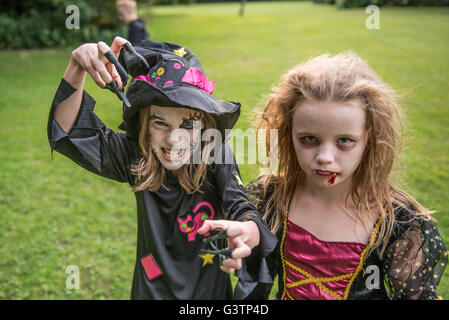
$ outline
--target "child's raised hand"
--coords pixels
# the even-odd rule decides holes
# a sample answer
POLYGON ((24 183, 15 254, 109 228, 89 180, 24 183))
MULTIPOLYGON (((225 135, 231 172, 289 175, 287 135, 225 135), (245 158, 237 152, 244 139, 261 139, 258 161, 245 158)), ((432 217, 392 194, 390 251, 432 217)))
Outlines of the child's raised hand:
POLYGON ((231 273, 236 269, 240 269, 242 264, 241 259, 247 257, 251 254, 251 249, 255 247, 259 244, 260 236, 258 227, 256 223, 252 221, 247 221, 243 222, 226 220, 206 220, 198 231, 199 234, 204 234, 210 231, 215 230, 221 231, 225 229, 228 240, 229 248, 232 249, 232 258, 229 258, 223 261, 223 265, 220 267, 224 272, 231 273))
POLYGON ((73 51, 71 57, 72 61, 80 68, 90 74, 90 75, 99 87, 103 88, 113 80, 116 82, 119 89, 123 87, 120 77, 114 65, 104 56, 110 49, 117 58, 121 49, 126 42, 129 42, 125 39, 120 37, 115 37, 111 47, 110 47, 105 43, 101 41, 97 43, 87 43, 82 45, 73 51))

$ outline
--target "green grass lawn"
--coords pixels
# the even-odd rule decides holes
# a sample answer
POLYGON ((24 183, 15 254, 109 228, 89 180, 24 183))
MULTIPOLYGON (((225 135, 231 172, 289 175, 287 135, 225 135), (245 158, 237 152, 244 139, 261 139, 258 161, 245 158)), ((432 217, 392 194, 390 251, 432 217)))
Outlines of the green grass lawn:
MULTIPOLYGON (((254 124, 254 110, 261 107, 263 99, 284 72, 304 59, 324 53, 335 53, 351 49, 367 60, 380 76, 402 95, 401 101, 406 115, 406 146, 399 185, 412 194, 425 206, 437 210, 438 228, 449 248, 449 109, 449 8, 380 8, 380 30, 366 30, 364 9, 338 10, 331 6, 300 2, 249 2, 244 19, 238 17, 239 4, 209 4, 141 9, 153 39, 183 44, 198 55, 209 78, 216 81, 215 97, 242 102, 243 109, 237 128, 247 129, 254 124)), ((27 50, 0 53, 0 299, 129 299, 136 249, 136 207, 134 197, 128 186, 95 176, 74 165, 71 161, 56 153, 52 162, 46 134, 46 126, 49 108, 72 49, 27 50), (66 290, 66 268, 71 265, 78 265, 81 277, 80 290, 66 290)), ((96 112, 110 128, 117 128, 121 121, 121 105, 115 96, 108 91, 97 88, 92 81, 87 81, 87 91, 98 101, 96 112)), ((245 184, 258 175, 259 169, 256 165, 240 165, 245 184)), ((449 298, 449 278, 447 270, 437 291, 445 298, 449 298)))

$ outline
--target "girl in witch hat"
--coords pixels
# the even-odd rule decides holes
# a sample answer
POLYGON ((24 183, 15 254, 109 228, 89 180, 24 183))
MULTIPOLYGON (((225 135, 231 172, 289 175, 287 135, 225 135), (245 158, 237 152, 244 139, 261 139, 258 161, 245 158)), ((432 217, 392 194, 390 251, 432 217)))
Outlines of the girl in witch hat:
MULTIPOLYGON (((393 185, 391 175, 400 143, 400 109, 395 99, 394 91, 379 78, 365 61, 351 51, 333 56, 323 55, 309 60, 289 70, 282 78, 278 87, 274 88, 263 111, 258 128, 277 129, 279 140, 279 169, 273 174, 262 175, 247 187, 248 195, 263 215, 272 231, 279 238, 278 247, 266 258, 273 278, 277 273, 279 281, 278 299, 292 300, 395 299, 439 299, 436 289, 448 261, 448 252, 428 211, 407 193, 393 185)), ((245 290, 239 298, 267 299, 271 286, 260 282, 248 296, 245 290)), ((246 288, 251 280, 242 279, 246 288)))
POLYGON ((239 117, 240 104, 221 100, 211 96, 215 84, 207 78, 196 56, 188 49, 175 44, 147 40, 135 49, 135 55, 123 50, 119 58, 121 66, 116 61, 122 47, 127 46, 127 40, 117 37, 109 48, 105 43, 85 44, 74 50, 53 102, 48 123, 48 137, 52 148, 65 155, 82 167, 98 175, 130 184, 136 197, 138 222, 137 256, 131 294, 131 299, 228 299, 233 296, 229 275, 219 268, 240 269, 241 258, 249 255, 252 248, 260 259, 261 277, 266 269, 265 257, 273 250, 277 242, 247 198, 232 151, 225 141, 226 129, 231 129, 239 117), (99 86, 113 88, 124 101, 122 133, 117 133, 106 127, 93 111, 95 101, 83 89, 87 72, 99 86), (210 236, 212 230, 225 231, 230 247, 226 250, 214 246, 212 251, 203 239, 210 236), (123 92, 126 75, 118 72, 122 65, 133 78, 124 97, 123 92), (204 141, 192 138, 200 135, 208 130, 215 130, 214 139, 204 141), (227 253, 228 259, 221 261, 222 253, 227 253))

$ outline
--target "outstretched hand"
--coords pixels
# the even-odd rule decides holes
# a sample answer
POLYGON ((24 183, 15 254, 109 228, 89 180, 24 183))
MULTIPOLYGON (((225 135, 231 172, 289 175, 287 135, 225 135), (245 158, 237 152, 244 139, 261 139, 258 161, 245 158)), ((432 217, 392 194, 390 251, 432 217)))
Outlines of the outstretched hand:
POLYGON ((258 227, 256 223, 252 221, 248 221, 242 222, 226 220, 206 220, 198 231, 198 233, 202 235, 214 230, 223 231, 221 230, 226 230, 226 234, 228 238, 228 244, 230 249, 232 249, 232 257, 224 260, 223 264, 220 268, 225 272, 230 273, 234 272, 235 269, 239 270, 242 265, 242 258, 248 257, 251 253, 251 249, 255 247, 259 244, 260 236, 258 227))

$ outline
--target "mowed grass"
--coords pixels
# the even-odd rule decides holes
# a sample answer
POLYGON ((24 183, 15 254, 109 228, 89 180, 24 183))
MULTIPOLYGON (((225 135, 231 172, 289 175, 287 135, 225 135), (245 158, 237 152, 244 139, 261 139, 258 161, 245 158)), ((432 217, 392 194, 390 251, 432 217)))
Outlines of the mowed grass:
MULTIPOLYGON (((215 97, 242 102, 242 114, 236 128, 246 129, 252 127, 256 121, 255 111, 261 107, 264 98, 283 73, 304 59, 326 53, 336 53, 351 49, 366 59, 381 77, 401 94, 401 101, 406 117, 406 144, 398 184, 427 207, 436 210, 437 225, 447 245, 449 241, 449 125, 449 59, 449 10, 445 8, 380 8, 380 30, 366 30, 364 9, 338 10, 331 6, 300 2, 249 2, 243 19, 238 16, 239 4, 211 4, 141 8, 140 13, 146 18, 152 39, 184 44, 198 55, 209 78, 216 81, 215 97)), ((129 299, 136 249, 136 207, 134 197, 129 187, 88 173, 58 153, 54 153, 52 160, 46 134, 47 117, 52 100, 73 48, 0 52, 0 198, 0 299, 129 299), (78 266, 81 280, 79 290, 66 289, 66 268, 72 265, 78 266)), ((114 94, 96 87, 90 79, 85 88, 97 101, 96 112, 108 127, 116 129, 121 121, 121 105, 114 94)), ((245 184, 258 175, 260 167, 241 163, 240 168, 245 184)), ((449 277, 446 272, 437 291, 445 298, 449 298, 449 277)))

